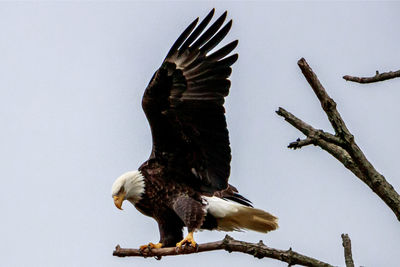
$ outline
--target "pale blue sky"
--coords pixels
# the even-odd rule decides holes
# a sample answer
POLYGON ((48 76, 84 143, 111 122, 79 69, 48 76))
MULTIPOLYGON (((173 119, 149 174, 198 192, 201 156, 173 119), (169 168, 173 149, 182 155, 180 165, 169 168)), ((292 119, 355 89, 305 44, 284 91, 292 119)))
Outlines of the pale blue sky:
MULTIPOLYGON (((126 247, 135 247, 159 239, 156 223, 126 204, 123 212, 115 208, 110 194, 111 184, 123 172, 137 168, 148 157, 151 146, 150 131, 140 105, 141 97, 150 78, 181 31, 197 16, 203 17, 215 6, 217 15, 227 10, 234 23, 226 42, 239 38, 239 60, 233 67, 231 93, 226 102, 227 117, 233 153, 231 182, 257 206, 280 217, 280 229, 267 235, 249 232, 231 234, 236 238, 251 242, 261 240, 269 246, 281 249, 289 248, 335 265, 344 266, 340 234, 346 232, 351 236, 356 265, 366 266, 396 266, 400 246, 400 225, 388 207, 351 173, 327 153, 316 147, 308 147, 292 152, 286 145, 302 135, 274 113, 280 105, 316 127, 331 131, 330 124, 295 62, 304 56, 338 105, 338 109, 366 155, 379 171, 400 191, 400 172, 398 168, 400 79, 369 85, 362 85, 346 82, 341 77, 346 74, 371 76, 377 70, 384 71, 400 69, 399 2, 247 2, 60 2, 16 3, 3 1, 0 5, 0 141, 1 182, 0 195, 1 218, 0 237, 0 266, 170 266, 180 264, 188 266, 244 266, 287 266, 281 262, 268 259, 259 260, 243 254, 220 252, 165 258, 160 262, 152 259, 111 257, 116 244, 126 247)), ((216 241, 226 234, 219 232, 203 232, 195 235, 198 242, 216 241)))

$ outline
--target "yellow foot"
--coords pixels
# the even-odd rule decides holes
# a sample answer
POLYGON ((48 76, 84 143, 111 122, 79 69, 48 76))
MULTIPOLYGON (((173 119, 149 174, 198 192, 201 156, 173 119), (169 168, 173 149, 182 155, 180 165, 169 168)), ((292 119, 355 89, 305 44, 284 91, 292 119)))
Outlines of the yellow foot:
POLYGON ((176 247, 180 248, 185 244, 189 244, 193 247, 196 247, 197 245, 198 244, 194 241, 193 236, 193 232, 189 232, 187 236, 181 241, 176 244, 176 247))
POLYGON ((147 244, 149 245, 144 245, 140 246, 140 250, 143 251, 146 249, 149 249, 150 250, 154 248, 160 248, 164 245, 161 243, 154 244, 152 243, 147 244))

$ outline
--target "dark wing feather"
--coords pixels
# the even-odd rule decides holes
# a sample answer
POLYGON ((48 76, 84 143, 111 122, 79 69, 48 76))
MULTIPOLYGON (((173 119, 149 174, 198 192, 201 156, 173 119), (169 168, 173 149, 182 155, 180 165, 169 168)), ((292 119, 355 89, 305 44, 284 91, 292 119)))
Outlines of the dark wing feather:
POLYGON ((212 9, 209 13, 198 26, 195 30, 180 48, 180 51, 184 52, 201 33, 206 27, 211 20, 214 14, 215 9, 212 9))
POLYGON ((231 73, 231 66, 238 58, 237 54, 228 56, 237 45, 239 41, 233 41, 212 54, 207 54, 222 41, 229 31, 232 24, 231 20, 222 27, 227 14, 223 13, 203 34, 215 11, 213 9, 195 29, 198 19, 190 24, 180 36, 169 51, 162 65, 154 75, 143 96, 142 105, 151 126, 153 139, 153 149, 151 158, 164 161, 168 166, 184 178, 183 182, 189 183, 203 192, 211 193, 228 188, 228 179, 230 172, 231 153, 223 103, 225 98, 229 93, 230 83, 228 79, 231 73))
POLYGON ((230 200, 241 204, 249 207, 253 207, 252 204, 252 202, 240 194, 239 193, 237 189, 233 186, 229 184, 227 189, 220 191, 218 191, 214 193, 214 196, 221 198, 230 200))

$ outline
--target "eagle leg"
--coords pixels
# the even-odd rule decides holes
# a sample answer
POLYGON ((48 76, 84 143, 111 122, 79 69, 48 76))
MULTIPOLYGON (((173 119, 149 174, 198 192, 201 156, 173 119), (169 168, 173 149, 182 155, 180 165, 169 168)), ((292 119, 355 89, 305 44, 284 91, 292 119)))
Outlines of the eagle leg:
POLYGON ((173 205, 173 209, 188 229, 188 235, 182 240, 176 244, 176 248, 181 248, 183 245, 188 244, 195 248, 197 247, 197 243, 193 240, 193 233, 195 230, 200 228, 204 220, 205 216, 205 212, 203 206, 203 204, 199 201, 186 195, 177 197, 173 205))
POLYGON ((197 247, 197 243, 194 240, 193 236, 193 232, 189 232, 187 236, 181 241, 176 244, 176 247, 180 248, 185 244, 190 244, 193 248, 197 247))
POLYGON ((139 250, 142 251, 143 251, 147 249, 152 250, 150 249, 157 248, 155 249, 160 248, 164 245, 161 243, 159 243, 155 244, 150 242, 149 244, 140 246, 139 250))

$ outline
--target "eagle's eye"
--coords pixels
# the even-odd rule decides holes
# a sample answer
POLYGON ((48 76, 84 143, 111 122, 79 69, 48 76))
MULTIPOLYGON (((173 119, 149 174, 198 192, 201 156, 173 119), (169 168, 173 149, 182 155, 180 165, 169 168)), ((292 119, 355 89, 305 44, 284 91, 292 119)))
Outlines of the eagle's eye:
POLYGON ((118 191, 116 195, 119 195, 124 192, 124 188, 122 185, 119 191, 118 191))

